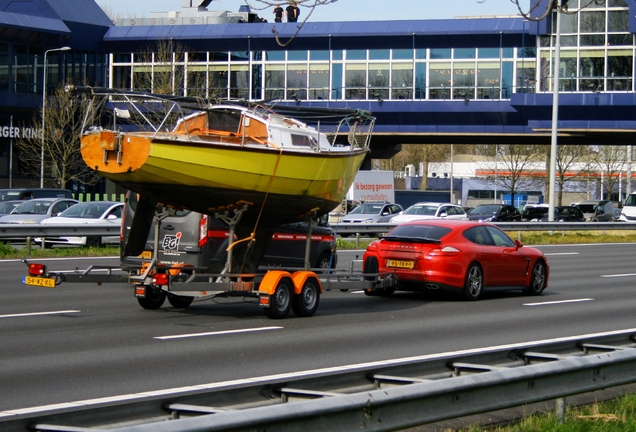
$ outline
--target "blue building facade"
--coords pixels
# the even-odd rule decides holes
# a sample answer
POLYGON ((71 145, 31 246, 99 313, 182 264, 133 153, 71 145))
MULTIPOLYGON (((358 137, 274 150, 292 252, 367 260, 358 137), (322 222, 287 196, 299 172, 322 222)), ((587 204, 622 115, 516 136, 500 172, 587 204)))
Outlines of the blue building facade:
MULTIPOLYGON (((0 67, 0 97, 7 113, 24 105, 25 112, 41 106, 41 54, 46 48, 68 45, 74 50, 49 57, 50 65, 56 64, 57 75, 46 76, 52 86, 67 79, 133 90, 148 90, 160 76, 171 76, 173 93, 220 99, 277 100, 279 104, 294 107, 358 108, 371 111, 378 118, 372 143, 371 158, 387 158, 398 152, 403 144, 500 144, 513 143, 546 144, 550 143, 554 58, 554 13, 537 22, 518 17, 462 18, 447 20, 414 20, 359 22, 307 22, 298 30, 296 23, 228 22, 221 23, 197 16, 168 18, 130 19, 113 25, 92 0, 36 0, 19 2, 24 10, 14 10, 16 2, 0 1, 0 46, 7 45, 8 70, 0 67), (168 59, 158 54, 158 44, 168 45, 174 53, 168 59), (36 66, 25 79, 20 72, 23 63, 36 66), (27 48, 26 58, 15 56, 24 44, 27 48), (30 18, 27 24, 16 13, 30 18)), ((562 47, 558 70, 560 91, 559 142, 563 144, 633 144, 636 127, 634 72, 636 17, 636 0, 604 0, 572 14, 562 15, 562 47)), ((545 11, 549 1, 544 0, 533 14, 545 11)), ((570 11, 576 11, 580 0, 569 0, 570 11)), ((4 175, 4 161, 0 158, 0 183, 4 175)))
POLYGON ((36 136, 41 132, 33 127, 33 118, 39 114, 44 96, 43 84, 46 80, 46 94, 50 94, 62 83, 87 83, 93 85, 104 85, 108 72, 106 52, 103 39, 109 27, 113 24, 97 4, 91 0, 40 0, 22 1, 0 0, 0 187, 32 187, 38 185, 40 179, 28 178, 21 175, 21 163, 19 155, 14 153, 13 140, 19 136, 36 136), (61 47, 69 47, 71 50, 57 51, 61 47), (46 53, 46 72, 44 69, 46 53))

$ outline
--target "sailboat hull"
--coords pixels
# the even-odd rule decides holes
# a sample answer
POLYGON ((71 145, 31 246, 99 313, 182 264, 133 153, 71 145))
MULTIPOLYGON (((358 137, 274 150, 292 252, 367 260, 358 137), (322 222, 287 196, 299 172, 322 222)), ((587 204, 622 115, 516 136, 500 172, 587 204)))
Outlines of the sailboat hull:
POLYGON ((321 215, 329 212, 343 200, 366 154, 367 149, 357 149, 350 152, 288 152, 266 145, 198 141, 195 136, 180 140, 179 136, 165 139, 143 133, 124 134, 113 146, 112 132, 100 132, 83 135, 81 151, 85 162, 105 177, 126 188, 141 194, 151 194, 162 204, 209 214, 222 213, 247 204, 250 208, 243 216, 243 222, 251 223, 279 224, 301 220, 314 211, 321 215))

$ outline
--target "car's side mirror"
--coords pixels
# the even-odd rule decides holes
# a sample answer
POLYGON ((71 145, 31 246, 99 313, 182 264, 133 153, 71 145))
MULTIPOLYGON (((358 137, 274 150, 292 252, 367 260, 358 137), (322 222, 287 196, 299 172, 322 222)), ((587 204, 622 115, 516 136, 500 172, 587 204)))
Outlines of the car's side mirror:
POLYGON ((515 240, 514 243, 517 249, 521 248, 522 246, 523 248, 523 243, 519 240, 515 240))
POLYGON ((112 214, 111 214, 107 216, 107 220, 114 220, 118 219, 116 215, 112 214))
POLYGON ((442 213, 441 212, 440 217, 447 217, 447 213, 443 212, 445 213, 442 213))

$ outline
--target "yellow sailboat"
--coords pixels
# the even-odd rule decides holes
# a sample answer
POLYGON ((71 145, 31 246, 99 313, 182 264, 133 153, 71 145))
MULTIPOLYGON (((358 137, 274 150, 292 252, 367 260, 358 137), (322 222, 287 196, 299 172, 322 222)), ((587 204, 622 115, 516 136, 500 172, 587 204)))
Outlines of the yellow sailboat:
POLYGON ((314 211, 319 215, 329 212, 343 200, 358 170, 369 150, 369 142, 375 119, 362 111, 350 111, 333 127, 312 127, 294 118, 279 114, 267 107, 249 107, 239 104, 195 105, 193 99, 83 87, 75 90, 90 93, 93 98, 81 140, 81 153, 87 165, 114 182, 162 204, 213 215, 247 205, 250 209, 243 214, 243 222, 275 225, 300 220, 314 211))

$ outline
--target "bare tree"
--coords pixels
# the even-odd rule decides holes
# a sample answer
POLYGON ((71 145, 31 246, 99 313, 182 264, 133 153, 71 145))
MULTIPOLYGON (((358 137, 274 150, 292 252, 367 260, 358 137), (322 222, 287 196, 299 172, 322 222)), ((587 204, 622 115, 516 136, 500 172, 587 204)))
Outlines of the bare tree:
POLYGON ((422 162, 424 167, 424 171, 422 174, 422 183, 420 189, 425 191, 427 187, 428 169, 429 162, 443 162, 450 153, 450 145, 410 144, 404 146, 400 152, 391 159, 390 165, 393 167, 403 167, 410 164, 417 166, 422 162))
POLYGON ((541 153, 540 149, 534 145, 512 144, 508 145, 493 145, 481 146, 479 153, 485 155, 492 157, 494 161, 480 164, 487 172, 484 176, 484 178, 494 183, 500 189, 507 192, 511 195, 511 200, 514 206, 514 199, 518 192, 538 187, 544 180, 543 171, 542 169, 543 165, 538 157, 541 153))
POLYGON ((95 184, 102 178, 99 174, 87 166, 83 160, 79 150, 79 146, 83 117, 89 101, 84 97, 65 92, 60 86, 51 97, 46 98, 44 130, 42 131, 42 110, 35 115, 31 123, 33 129, 39 130, 44 134, 27 137, 19 137, 15 142, 21 164, 21 173, 28 176, 40 177, 42 155, 43 155, 45 183, 47 178, 61 188, 67 188, 71 180, 86 184, 95 184))
POLYGON ((611 199, 611 195, 621 178, 622 174, 626 167, 627 153, 627 147, 623 146, 609 145, 594 146, 592 154, 592 162, 601 174, 601 199, 611 199))
MULTIPOLYGON (((589 164, 581 161, 586 161, 589 154, 589 147, 582 145, 564 145, 558 147, 557 151, 556 168, 556 179, 558 187, 557 197, 557 205, 563 205, 563 193, 568 183, 582 180, 585 174, 589 174, 590 170, 589 164)), ((546 159, 549 160, 549 153, 546 159)))

